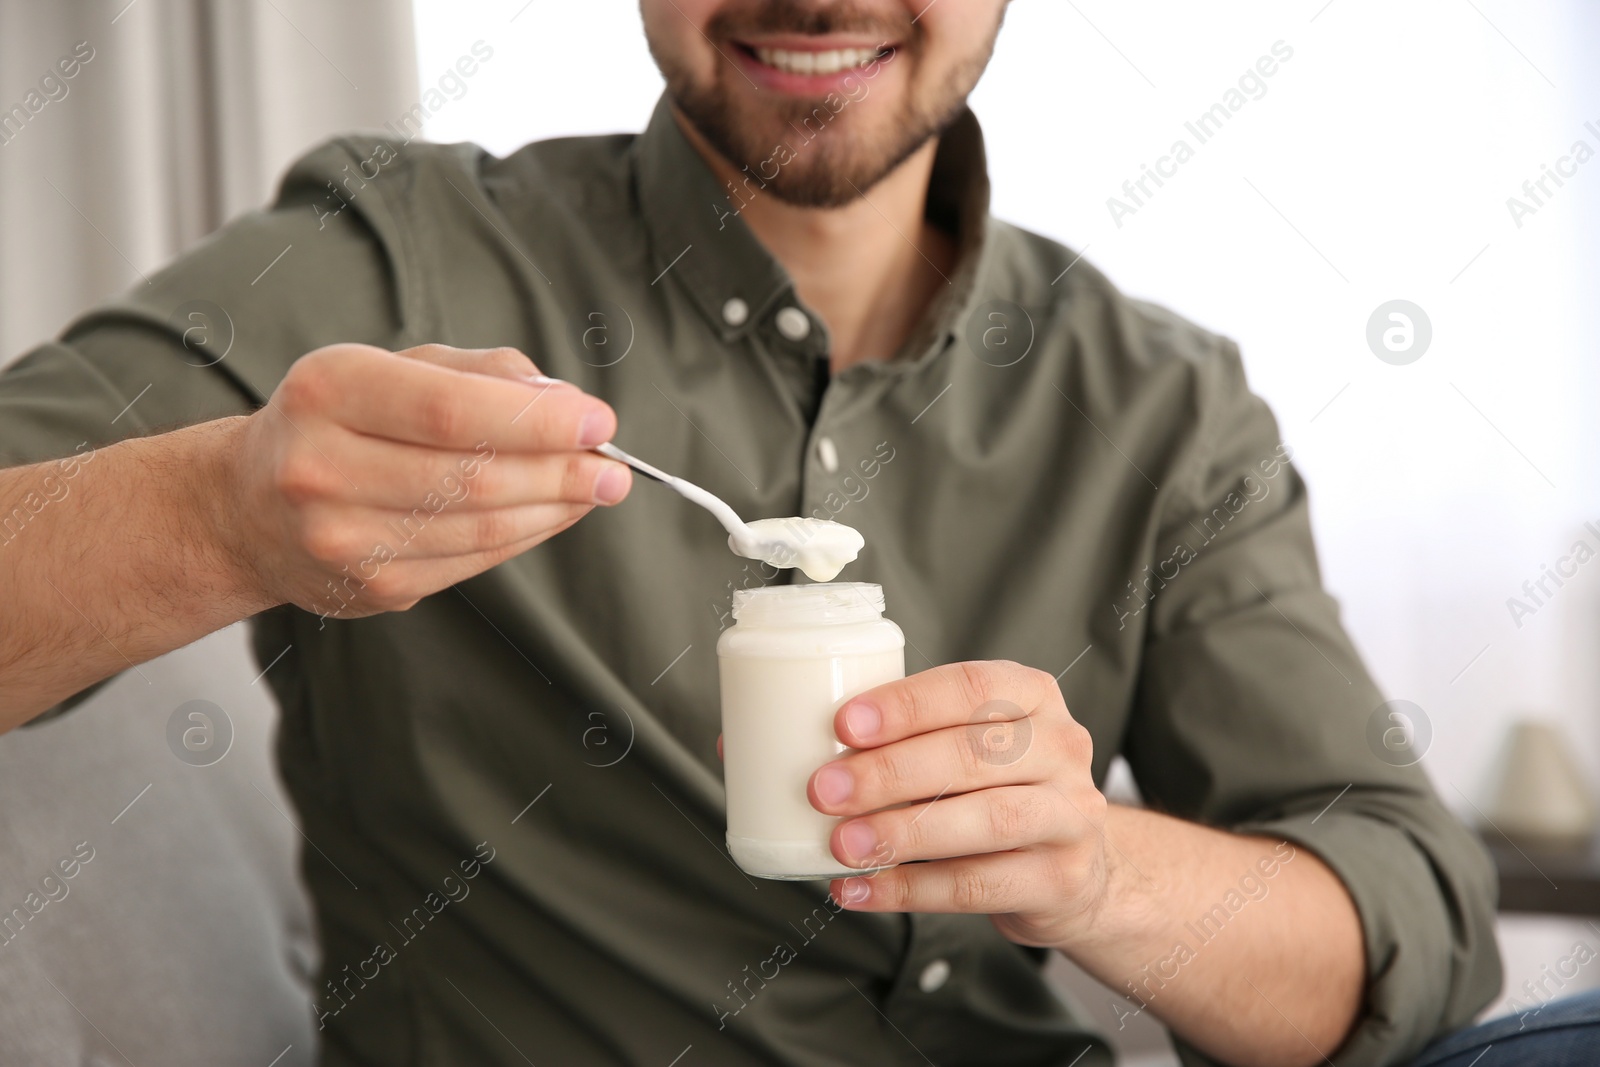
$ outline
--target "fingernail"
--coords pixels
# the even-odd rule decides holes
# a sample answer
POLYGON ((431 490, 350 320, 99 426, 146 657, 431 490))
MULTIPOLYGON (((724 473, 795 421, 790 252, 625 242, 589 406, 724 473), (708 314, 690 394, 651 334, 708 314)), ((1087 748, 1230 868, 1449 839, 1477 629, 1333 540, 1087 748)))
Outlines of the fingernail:
POLYGON ((842 846, 852 859, 861 860, 870 856, 877 848, 877 836, 870 825, 864 821, 856 821, 847 824, 841 829, 840 838, 842 846))
POLYGON ((817 796, 826 804, 835 807, 849 799, 853 791, 853 777, 846 769, 835 765, 824 768, 817 773, 815 780, 815 789, 817 796))
POLYGON ((840 903, 844 905, 859 905, 870 899, 872 890, 867 879, 859 877, 852 877, 844 880, 841 886, 840 895, 840 903))
POLYGON ((867 741, 874 739, 878 734, 882 725, 882 715, 875 705, 867 702, 856 702, 849 705, 845 713, 845 722, 853 736, 858 740, 867 741))
POLYGON ((614 504, 623 499, 630 487, 630 477, 625 467, 619 463, 607 463, 597 479, 594 491, 594 497, 598 503, 609 505, 614 504))
POLYGON ((610 420, 603 411, 593 411, 583 417, 579 429, 579 446, 587 448, 603 443, 611 437, 611 431, 609 427, 610 420))
POLYGON ((566 385, 572 384, 564 380, 550 377, 540 374, 533 374, 528 376, 526 380, 532 384, 545 386, 566 385))

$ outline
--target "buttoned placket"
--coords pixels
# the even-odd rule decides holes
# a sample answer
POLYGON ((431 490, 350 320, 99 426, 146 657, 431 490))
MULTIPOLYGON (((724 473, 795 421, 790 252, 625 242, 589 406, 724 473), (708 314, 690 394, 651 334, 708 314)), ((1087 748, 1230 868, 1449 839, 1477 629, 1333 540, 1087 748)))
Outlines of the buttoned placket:
MULTIPOLYGON (((720 192, 711 182, 687 195, 677 183, 699 166, 686 144, 673 137, 661 143, 668 156, 652 165, 641 190, 656 237, 658 263, 665 267, 681 249, 697 246, 674 267, 674 282, 684 286, 732 350, 749 345, 748 354, 766 362, 776 383, 787 390, 803 425, 795 459, 800 463, 798 514, 851 523, 851 509, 865 506, 851 489, 851 477, 860 478, 882 436, 882 423, 869 401, 905 378, 940 365, 936 357, 957 340, 966 308, 979 289, 973 280, 987 209, 987 183, 982 177, 982 151, 974 128, 956 166, 976 166, 980 191, 960 213, 947 204, 949 219, 961 214, 967 267, 957 279, 961 300, 931 310, 942 321, 891 360, 861 363, 836 374, 827 373, 831 340, 825 321, 798 298, 792 280, 735 218, 718 217, 717 226, 697 227, 678 208, 682 200, 704 199, 709 205, 720 192)), ((946 1005, 961 997, 975 936, 969 916, 905 915, 907 938, 901 964, 880 1007, 914 1042, 936 1039, 946 1005)))
POLYGON ((828 370, 832 344, 825 323, 797 302, 781 302, 773 320, 779 345, 791 347, 808 363, 811 419, 801 457, 801 515, 820 518, 833 517, 826 502, 838 475, 840 464, 840 447, 832 432, 831 399, 840 388, 828 370))
MULTIPOLYGON (((857 463, 870 455, 870 419, 864 426, 860 417, 848 425, 842 416, 865 383, 877 380, 885 366, 862 366, 855 374, 828 375, 821 385, 821 396, 812 398, 816 409, 801 455, 801 514, 849 523, 848 508, 855 504, 846 488, 857 463)), ((957 963, 965 952, 961 928, 945 916, 905 915, 910 936, 904 959, 882 1008, 886 1014, 904 1028, 921 1029, 920 1022, 937 1020, 941 1002, 958 988, 957 963)), ((826 325, 787 292, 775 302, 770 340, 779 358, 805 357, 826 364, 831 355, 826 325)), ((920 363, 915 352, 906 357, 920 363)), ((943 347, 942 339, 932 347, 943 347)))
POLYGON ((843 512, 851 503, 851 496, 847 489, 853 468, 871 452, 858 453, 865 438, 862 425, 848 426, 839 414, 860 387, 848 379, 842 380, 828 371, 831 344, 826 324, 789 294, 784 294, 772 316, 772 344, 777 358, 806 362, 809 409, 814 412, 800 456, 801 515, 849 523, 843 512))

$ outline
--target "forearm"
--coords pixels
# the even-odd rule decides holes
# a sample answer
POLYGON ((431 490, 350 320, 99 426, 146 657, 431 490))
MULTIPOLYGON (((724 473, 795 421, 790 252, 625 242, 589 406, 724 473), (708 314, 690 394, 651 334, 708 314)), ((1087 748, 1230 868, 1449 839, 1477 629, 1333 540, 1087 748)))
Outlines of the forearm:
POLYGON ((1362 928, 1352 900, 1335 874, 1310 851, 1274 840, 1231 834, 1143 810, 1113 806, 1105 819, 1108 888, 1090 936, 1058 947, 1098 979, 1134 1000, 1133 1012, 1146 1008, 1187 1041, 1224 1062, 1241 1065, 1320 1064, 1340 1046, 1360 1012, 1365 970, 1362 928))
POLYGON ((93 683, 179 647, 269 606, 244 578, 245 569, 218 534, 230 524, 226 499, 218 490, 227 484, 226 466, 243 418, 216 421, 156 436, 126 441, 72 458, 0 471, 0 706, 0 731, 11 729, 93 683))

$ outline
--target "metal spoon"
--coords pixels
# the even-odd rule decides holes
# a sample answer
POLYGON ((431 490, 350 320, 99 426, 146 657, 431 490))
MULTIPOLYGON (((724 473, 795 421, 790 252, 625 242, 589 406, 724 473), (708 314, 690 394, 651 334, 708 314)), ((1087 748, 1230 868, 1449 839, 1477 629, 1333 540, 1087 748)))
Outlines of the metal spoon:
POLYGON ((593 451, 626 464, 643 475, 664 484, 685 498, 710 512, 738 544, 748 546, 763 543, 728 504, 708 491, 688 481, 666 473, 608 443, 593 447, 593 451))
POLYGON ((736 555, 759 560, 778 568, 798 567, 813 581, 830 582, 844 566, 856 558, 865 541, 858 531, 827 520, 796 518, 757 520, 756 529, 745 523, 727 503, 699 486, 668 474, 608 443, 593 447, 594 452, 623 463, 647 477, 660 482, 713 514, 729 534, 728 546, 736 555))

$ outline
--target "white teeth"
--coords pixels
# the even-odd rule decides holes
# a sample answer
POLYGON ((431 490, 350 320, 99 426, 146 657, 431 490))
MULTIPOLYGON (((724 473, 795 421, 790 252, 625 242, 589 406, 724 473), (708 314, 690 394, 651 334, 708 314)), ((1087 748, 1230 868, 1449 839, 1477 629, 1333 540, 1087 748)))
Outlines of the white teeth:
POLYGON ((840 49, 820 52, 757 48, 755 52, 762 63, 785 72, 804 75, 837 73, 842 70, 852 70, 866 65, 878 57, 877 49, 840 49))

